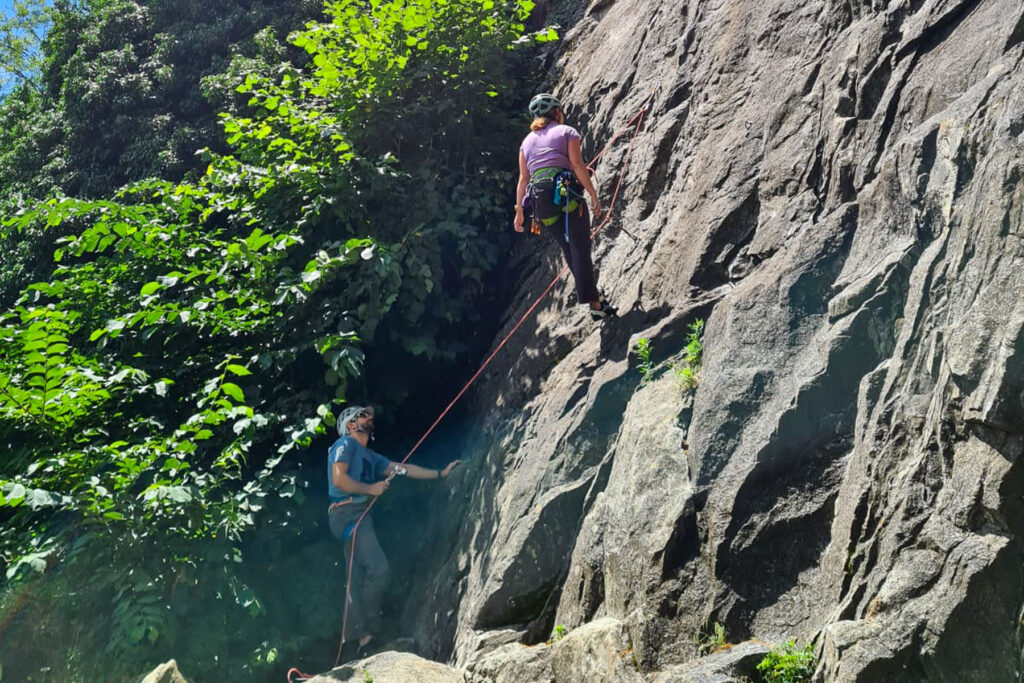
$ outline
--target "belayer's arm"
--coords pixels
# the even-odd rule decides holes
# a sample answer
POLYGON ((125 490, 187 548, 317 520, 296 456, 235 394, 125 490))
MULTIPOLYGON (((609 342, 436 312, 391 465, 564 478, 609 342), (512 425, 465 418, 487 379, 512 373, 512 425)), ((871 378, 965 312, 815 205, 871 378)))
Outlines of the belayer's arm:
POLYGON ((451 463, 443 470, 439 470, 429 469, 410 464, 405 464, 407 475, 413 479, 428 480, 446 478, 451 469, 461 461, 456 460, 451 463))
POLYGON ((357 481, 348 475, 349 463, 340 461, 333 463, 331 471, 333 485, 342 491, 352 494, 380 496, 387 488, 387 482, 378 482, 374 484, 365 484, 357 481))
POLYGON ((575 138, 568 139, 568 154, 571 165, 574 174, 591 198, 592 210, 595 216, 599 216, 603 210, 590 176, 589 170, 583 160, 580 143, 580 139, 575 138))

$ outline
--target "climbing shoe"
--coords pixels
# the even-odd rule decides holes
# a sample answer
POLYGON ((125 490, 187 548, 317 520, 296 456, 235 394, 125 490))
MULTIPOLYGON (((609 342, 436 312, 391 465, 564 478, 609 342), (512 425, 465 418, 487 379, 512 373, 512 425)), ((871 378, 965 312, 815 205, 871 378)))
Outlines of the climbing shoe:
POLYGON ((610 305, 605 299, 600 300, 601 308, 599 309, 590 309, 590 313, 593 320, 597 321, 601 321, 615 316, 617 312, 615 308, 610 305))

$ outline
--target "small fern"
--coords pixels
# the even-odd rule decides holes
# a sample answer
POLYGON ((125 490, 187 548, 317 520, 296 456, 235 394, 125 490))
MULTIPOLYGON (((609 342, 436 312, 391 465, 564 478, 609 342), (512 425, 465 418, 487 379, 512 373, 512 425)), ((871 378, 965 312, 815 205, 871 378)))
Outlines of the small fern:
POLYGON ((726 648, 727 644, 725 626, 719 622, 715 622, 709 633, 707 622, 695 635, 694 640, 697 645, 699 653, 702 656, 716 652, 726 648))
POLYGON ((652 345, 649 339, 645 338, 640 338, 637 342, 634 348, 639 362, 638 368, 641 376, 641 384, 645 384, 650 379, 653 368, 651 359, 652 345))
POLYGON ((697 319, 689 327, 686 346, 684 347, 681 361, 673 366, 675 378, 677 383, 683 391, 689 391, 694 389, 698 382, 698 376, 703 354, 703 335, 705 320, 697 319))
POLYGON ((812 644, 798 650, 794 639, 771 650, 757 666, 757 670, 763 674, 767 683, 807 683, 813 674, 815 666, 815 657, 812 644))

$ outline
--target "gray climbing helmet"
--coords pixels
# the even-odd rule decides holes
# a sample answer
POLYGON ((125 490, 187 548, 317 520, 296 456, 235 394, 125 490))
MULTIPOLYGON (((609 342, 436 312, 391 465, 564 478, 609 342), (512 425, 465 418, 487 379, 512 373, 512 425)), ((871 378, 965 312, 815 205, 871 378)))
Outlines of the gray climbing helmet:
MULTIPOLYGON (((374 411, 372 407, 362 406, 357 405, 348 407, 341 412, 337 420, 336 426, 339 436, 344 436, 348 435, 347 426, 348 423, 354 421, 364 412, 373 415, 374 411)), ((365 431, 358 428, 357 431, 365 431)))
POLYGON ((542 93, 534 96, 529 103, 529 113, 535 117, 543 116, 557 108, 561 108, 562 104, 554 95, 547 93, 542 93))

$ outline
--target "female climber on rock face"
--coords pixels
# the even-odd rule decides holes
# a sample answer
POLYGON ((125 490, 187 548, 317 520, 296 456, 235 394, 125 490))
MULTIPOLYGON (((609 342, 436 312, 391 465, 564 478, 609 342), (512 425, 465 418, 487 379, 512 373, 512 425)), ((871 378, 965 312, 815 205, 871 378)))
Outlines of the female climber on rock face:
POLYGON ((602 299, 598 291, 591 256, 590 222, 587 205, 582 194, 583 189, 589 195, 595 216, 601 216, 602 207, 582 157, 580 133, 566 124, 560 101, 551 94, 541 93, 530 100, 529 111, 534 117, 530 132, 521 144, 518 163, 519 171, 514 227, 517 232, 524 231, 524 199, 528 198, 533 214, 533 220, 558 240, 574 278, 579 302, 589 304, 592 318, 599 320, 615 315, 615 309, 602 299))

